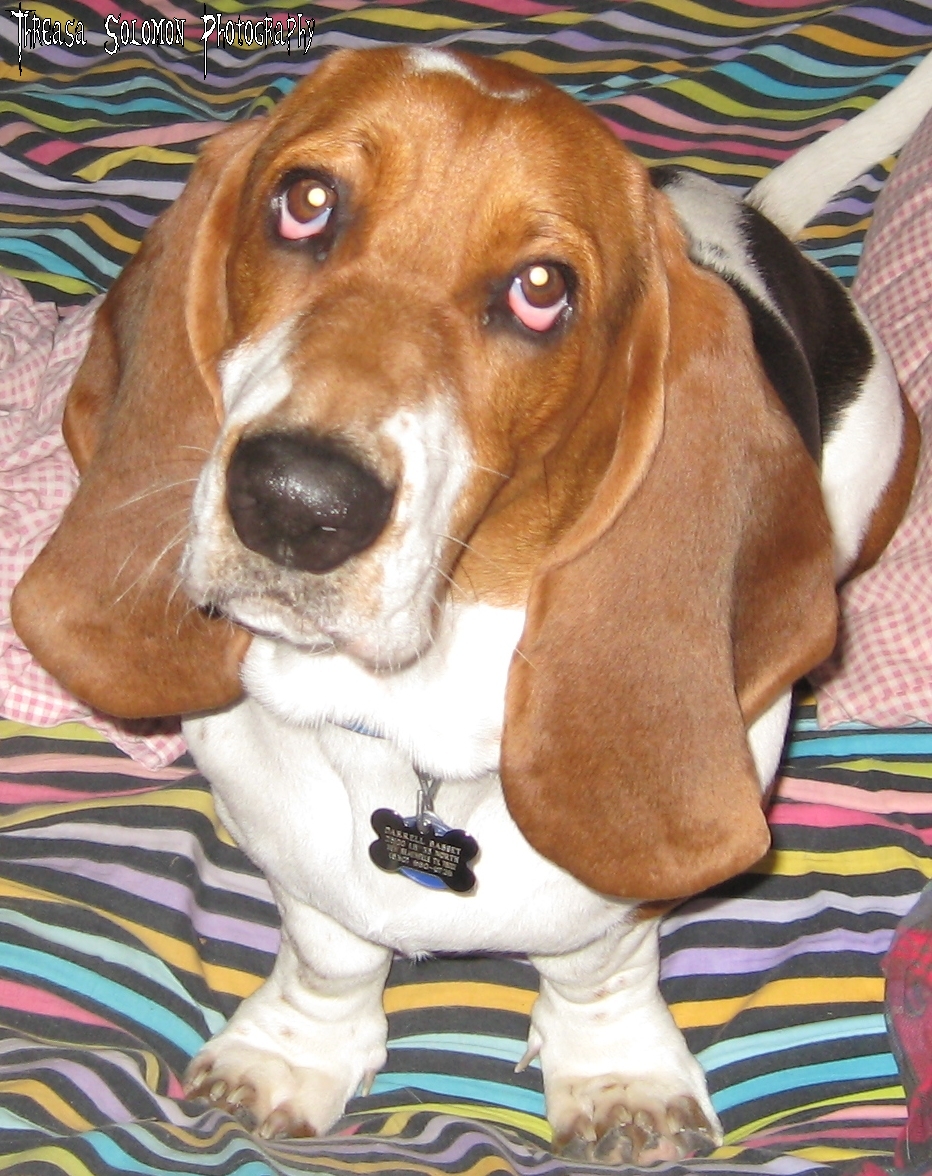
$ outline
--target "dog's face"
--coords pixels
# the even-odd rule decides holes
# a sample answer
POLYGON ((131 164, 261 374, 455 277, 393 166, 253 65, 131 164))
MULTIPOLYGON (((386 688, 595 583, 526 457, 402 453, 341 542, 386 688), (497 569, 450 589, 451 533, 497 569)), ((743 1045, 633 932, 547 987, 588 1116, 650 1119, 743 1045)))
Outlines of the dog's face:
POLYGON ((612 350, 645 263, 640 248, 649 194, 642 176, 594 116, 555 90, 510 70, 424 49, 371 57, 348 55, 331 61, 281 105, 253 155, 233 217, 226 268, 227 319, 220 370, 221 436, 199 482, 185 564, 187 589, 198 603, 213 606, 247 628, 311 646, 333 646, 376 668, 394 668, 420 654, 431 637, 437 604, 447 593, 521 606, 539 559, 578 514, 611 457, 620 406, 616 397, 598 404, 612 350))

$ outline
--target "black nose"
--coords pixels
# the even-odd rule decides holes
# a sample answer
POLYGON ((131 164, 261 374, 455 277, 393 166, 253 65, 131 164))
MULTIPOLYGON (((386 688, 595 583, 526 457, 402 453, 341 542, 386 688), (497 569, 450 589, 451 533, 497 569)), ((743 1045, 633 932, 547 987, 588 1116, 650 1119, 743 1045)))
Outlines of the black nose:
POLYGON ((394 493, 371 472, 326 441, 304 432, 280 432, 242 438, 235 448, 227 472, 227 505, 236 533, 244 545, 285 567, 317 573, 328 572, 371 545, 382 531, 390 513, 394 493))

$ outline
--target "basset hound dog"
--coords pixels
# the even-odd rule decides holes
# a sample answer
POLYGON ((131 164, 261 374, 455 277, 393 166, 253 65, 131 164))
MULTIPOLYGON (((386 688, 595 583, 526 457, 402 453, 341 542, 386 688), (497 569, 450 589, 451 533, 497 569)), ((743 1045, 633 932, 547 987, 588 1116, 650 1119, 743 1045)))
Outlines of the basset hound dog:
POLYGON ((644 1163, 712 1150, 722 1135, 703 1077, 658 992, 658 910, 751 867, 770 844, 762 800, 779 763, 792 685, 834 647, 837 581, 877 556, 910 496, 919 435, 881 346, 842 288, 750 205, 684 171, 647 172, 597 117, 557 89, 509 66, 444 49, 336 51, 267 118, 235 125, 206 144, 180 199, 159 219, 103 304, 63 422, 83 482, 60 527, 15 594, 15 624, 38 658, 80 697, 117 716, 186 713, 185 734, 229 831, 265 873, 282 914, 282 946, 272 975, 190 1064, 186 1089, 236 1113, 262 1136, 325 1133, 386 1059, 382 989, 393 953, 527 953, 541 974, 527 1052, 539 1058, 555 1146, 573 1158, 644 1163))

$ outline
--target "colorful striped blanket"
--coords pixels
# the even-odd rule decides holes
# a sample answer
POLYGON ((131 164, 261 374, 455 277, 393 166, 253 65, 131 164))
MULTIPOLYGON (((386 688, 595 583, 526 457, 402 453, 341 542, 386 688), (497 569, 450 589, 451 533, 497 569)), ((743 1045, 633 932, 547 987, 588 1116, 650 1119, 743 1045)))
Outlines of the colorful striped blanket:
MULTIPOLYGON (((599 1170, 550 1155, 538 1068, 514 1072, 524 1049, 536 974, 521 958, 397 960, 385 995, 390 1027, 390 1059, 368 1094, 353 1101, 332 1138, 260 1143, 226 1114, 183 1099, 179 1078, 190 1057, 270 970, 278 939, 276 914, 265 883, 218 823, 206 784, 188 761, 144 768, 88 726, 74 723, 44 731, 0 720, 0 1171, 25 1176, 380 1174, 557 1176, 599 1170)), ((932 3, 903 0, 846 4, 828 0, 677 0, 579 4, 525 0, 427 0, 402 6, 349 0, 261 9, 226 0, 216 5, 34 2, 38 23, 0 11, 0 267, 24 281, 37 300, 82 304, 111 283, 153 219, 179 192, 199 142, 223 124, 265 111, 332 47, 393 42, 462 46, 542 73, 599 111, 645 161, 681 162, 743 189, 800 145, 881 97, 932 45, 932 3), (273 28, 295 22, 294 41, 258 47, 236 29, 267 18, 273 28), (306 55, 297 34, 313 20, 314 34, 306 55)), ((787 1176, 829 1168, 891 1164, 908 1106, 885 1015, 882 959, 932 872, 932 727, 885 731, 854 724, 819 731, 811 702, 801 700, 771 814, 775 849, 756 870, 682 907, 665 922, 663 992, 707 1075, 728 1138, 715 1156, 664 1171, 787 1176)), ((874 200, 890 168, 888 160, 832 205, 810 230, 805 247, 850 282, 874 200)), ((0 494, 0 530, 10 516, 0 494)))

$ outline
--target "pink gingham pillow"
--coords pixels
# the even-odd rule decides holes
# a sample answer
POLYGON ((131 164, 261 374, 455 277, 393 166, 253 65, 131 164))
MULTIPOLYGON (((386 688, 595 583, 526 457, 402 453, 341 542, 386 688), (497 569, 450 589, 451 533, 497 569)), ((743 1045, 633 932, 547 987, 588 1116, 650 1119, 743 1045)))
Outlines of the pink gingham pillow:
POLYGON ((932 114, 907 145, 878 201, 853 291, 887 346, 901 383, 921 422, 923 442, 913 499, 902 524, 878 564, 841 591, 842 628, 838 649, 832 660, 814 674, 820 723, 826 726, 854 719, 878 726, 902 726, 915 722, 932 723, 932 114))
POLYGON ((103 731, 112 741, 148 767, 157 767, 177 757, 185 748, 180 736, 153 731, 145 736, 96 714, 69 694, 34 661, 11 626, 9 605, 12 589, 53 532, 77 485, 77 473, 61 434, 61 422, 66 394, 86 350, 99 299, 84 307, 60 315, 53 303, 36 303, 20 281, 0 271, 0 716, 35 726, 53 726, 69 720, 83 720, 103 731))

